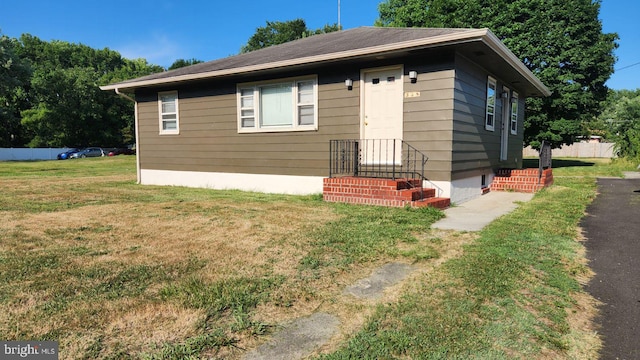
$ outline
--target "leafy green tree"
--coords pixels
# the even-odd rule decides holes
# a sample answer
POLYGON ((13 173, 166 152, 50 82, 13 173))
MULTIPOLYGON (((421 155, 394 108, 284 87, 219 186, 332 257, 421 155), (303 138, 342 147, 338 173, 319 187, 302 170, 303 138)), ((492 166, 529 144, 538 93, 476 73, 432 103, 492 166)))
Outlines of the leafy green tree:
POLYGON ((630 90, 610 91, 605 107, 602 113, 598 118, 600 122, 606 124, 611 135, 611 139, 615 142, 615 151, 619 157, 624 157, 636 160, 640 160, 640 88, 634 91, 630 90))
POLYGON ((26 97, 22 88, 29 80, 30 72, 30 68, 27 63, 20 58, 16 53, 16 49, 19 45, 17 41, 6 36, 0 33, 0 147, 10 147, 19 146, 23 141, 19 113, 20 103, 24 101, 26 97))
POLYGON ((104 116, 110 100, 99 88, 97 82, 99 75, 94 69, 85 67, 77 67, 66 69, 61 68, 51 69, 40 69, 35 72, 31 82, 32 90, 31 94, 37 101, 37 106, 22 112, 22 123, 26 130, 32 137, 28 145, 33 147, 46 146, 85 146, 97 144, 104 145, 120 144, 120 130, 123 126, 117 122, 120 119, 104 116))
POLYGON ((173 62, 173 63, 168 69, 168 70, 172 70, 188 66, 204 62, 202 60, 198 60, 198 59, 193 58, 188 60, 183 59, 179 59, 173 62))
POLYGON ((341 29, 337 24, 331 25, 325 25, 322 29, 312 30, 307 28, 306 23, 303 19, 289 20, 291 21, 281 22, 278 21, 274 22, 267 21, 266 26, 257 28, 256 33, 250 37, 246 45, 241 48, 241 53, 244 53, 292 41, 306 37, 319 34, 333 32, 341 29))
POLYGON ((527 117, 525 123, 525 143, 537 148, 542 140, 549 141, 554 147, 573 143, 576 137, 582 135, 583 123, 596 117, 601 109, 600 105, 607 95, 606 81, 612 73, 615 60, 613 51, 617 46, 617 34, 603 33, 601 22, 598 17, 601 2, 597 0, 387 0, 379 5, 380 18, 375 23, 382 26, 490 28, 553 93, 548 98, 531 98, 527 100, 527 117))
POLYGON ((133 103, 112 93, 101 91, 98 86, 164 71, 162 67, 148 64, 144 59, 129 60, 122 58, 119 53, 108 49, 97 50, 81 44, 73 44, 62 41, 47 42, 25 33, 17 42, 16 53, 21 60, 29 64, 33 70, 32 75, 23 85, 13 91, 13 96, 22 100, 16 111, 20 120, 19 125, 24 137, 21 145, 36 146, 85 146, 89 145, 118 146, 134 142, 134 132, 133 103))

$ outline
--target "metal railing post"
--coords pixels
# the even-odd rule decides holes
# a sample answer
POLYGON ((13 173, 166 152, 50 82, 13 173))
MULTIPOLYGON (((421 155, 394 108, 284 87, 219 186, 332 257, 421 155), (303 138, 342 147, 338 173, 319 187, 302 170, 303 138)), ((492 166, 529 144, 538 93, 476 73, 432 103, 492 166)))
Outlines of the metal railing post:
POLYGON ((395 180, 396 180, 396 164, 395 159, 396 143, 396 139, 393 139, 392 143, 393 147, 392 154, 392 179, 395 180))

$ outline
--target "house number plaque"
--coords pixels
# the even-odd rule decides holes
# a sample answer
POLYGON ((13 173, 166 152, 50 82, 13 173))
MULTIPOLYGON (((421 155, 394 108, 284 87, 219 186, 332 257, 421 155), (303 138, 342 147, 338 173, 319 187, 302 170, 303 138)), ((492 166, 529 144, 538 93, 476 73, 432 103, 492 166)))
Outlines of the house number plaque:
POLYGON ((411 98, 420 97, 420 92, 405 92, 404 95, 405 98, 411 98))

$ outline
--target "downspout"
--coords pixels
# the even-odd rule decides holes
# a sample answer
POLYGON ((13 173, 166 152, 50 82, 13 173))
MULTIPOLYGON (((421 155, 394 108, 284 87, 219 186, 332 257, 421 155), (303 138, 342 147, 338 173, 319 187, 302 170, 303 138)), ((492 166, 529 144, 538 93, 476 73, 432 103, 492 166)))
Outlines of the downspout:
POLYGON ((134 104, 134 127, 136 144, 136 154, 137 184, 141 184, 141 172, 139 150, 140 143, 139 140, 139 135, 138 112, 138 106, 137 101, 133 98, 124 93, 120 92, 118 88, 115 88, 115 93, 120 96, 124 98, 133 102, 134 104))

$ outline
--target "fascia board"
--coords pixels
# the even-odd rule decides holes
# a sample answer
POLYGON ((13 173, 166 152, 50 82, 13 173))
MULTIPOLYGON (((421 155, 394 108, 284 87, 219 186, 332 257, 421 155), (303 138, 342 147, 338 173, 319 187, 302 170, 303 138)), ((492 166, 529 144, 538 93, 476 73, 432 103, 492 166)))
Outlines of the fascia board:
POLYGON ((550 96, 551 92, 522 62, 519 58, 518 58, 491 32, 487 29, 486 34, 483 38, 483 42, 507 62, 522 75, 522 76, 539 90, 543 96, 550 96))

